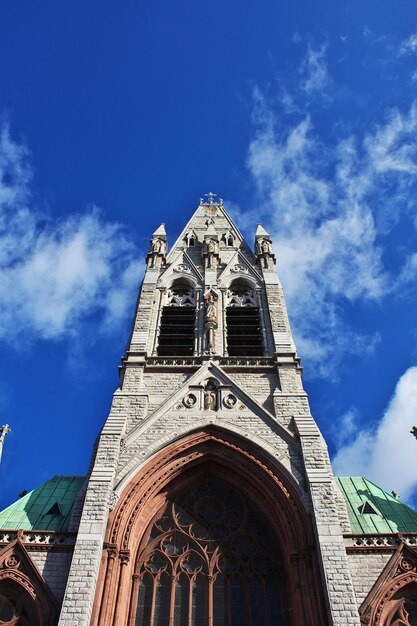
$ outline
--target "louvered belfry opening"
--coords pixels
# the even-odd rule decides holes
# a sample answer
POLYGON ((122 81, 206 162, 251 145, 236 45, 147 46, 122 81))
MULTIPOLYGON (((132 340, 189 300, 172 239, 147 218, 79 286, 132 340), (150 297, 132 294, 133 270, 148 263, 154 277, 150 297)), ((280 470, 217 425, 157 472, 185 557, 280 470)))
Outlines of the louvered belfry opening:
POLYGON ((228 291, 228 305, 226 311, 227 337, 227 348, 229 356, 262 356, 264 352, 263 347, 262 330, 259 311, 254 290, 245 283, 236 280, 230 287, 228 291))
POLYGON ((180 356, 192 356, 194 352, 195 326, 195 317, 196 313, 195 302, 194 289, 186 283, 177 282, 168 290, 168 300, 167 305, 163 307, 160 326, 158 349, 158 355, 167 357, 180 356))

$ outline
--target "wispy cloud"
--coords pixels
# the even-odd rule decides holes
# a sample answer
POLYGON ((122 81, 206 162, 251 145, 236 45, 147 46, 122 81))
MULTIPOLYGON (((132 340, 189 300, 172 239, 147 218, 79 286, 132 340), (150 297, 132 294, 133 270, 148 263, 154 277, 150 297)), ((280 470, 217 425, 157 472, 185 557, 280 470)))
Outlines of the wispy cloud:
POLYGON ((314 48, 310 45, 308 45, 307 53, 300 67, 301 89, 309 95, 316 94, 324 95, 324 91, 328 86, 330 82, 330 79, 327 67, 327 63, 326 52, 327 46, 323 45, 318 48, 314 48))
POLYGON ((417 441, 410 435, 410 429, 417 424, 417 367, 412 367, 407 370, 399 380, 396 386, 394 394, 387 408, 381 421, 372 428, 360 430, 352 442, 341 447, 333 459, 333 467, 336 474, 340 476, 347 475, 364 475, 382 486, 389 491, 394 490, 405 499, 409 498, 417 486, 417 441))
POLYGON ((405 55, 412 54, 417 52, 417 31, 416 33, 412 33, 408 38, 401 42, 401 44, 399 50, 400 55, 405 55))
POLYGON ((32 169, 28 149, 13 140, 7 127, 2 127, 0 139, 0 339, 11 340, 22 334, 31 337, 56 339, 70 336, 81 330, 84 324, 94 319, 96 331, 117 323, 124 318, 132 301, 134 283, 138 280, 139 268, 133 245, 126 237, 120 225, 106 221, 97 207, 91 207, 84 213, 71 216, 56 223, 33 207, 32 185, 32 169))
MULTIPOLYGON (((342 125, 330 140, 325 140, 316 132, 313 114, 305 111, 294 124, 294 117, 285 117, 281 100, 277 109, 257 88, 254 95, 255 103, 254 119, 256 130, 249 147, 248 166, 260 196, 259 209, 274 237, 279 266, 278 271, 283 282, 298 346, 302 355, 310 359, 319 375, 329 375, 340 358, 350 353, 367 353, 374 349, 379 335, 364 336, 346 323, 345 307, 349 304, 381 300, 391 292, 396 283, 384 263, 385 236, 400 217, 406 215, 412 220, 417 178, 417 107, 415 103, 405 112, 395 109, 386 112, 384 121, 365 132, 344 135, 342 125)), ((397 268, 403 282, 411 279, 414 271, 413 250, 403 256, 403 269, 397 268)), ((315 59, 325 68, 325 47, 315 59)), ((310 65, 311 53, 309 49, 303 67, 310 65)))

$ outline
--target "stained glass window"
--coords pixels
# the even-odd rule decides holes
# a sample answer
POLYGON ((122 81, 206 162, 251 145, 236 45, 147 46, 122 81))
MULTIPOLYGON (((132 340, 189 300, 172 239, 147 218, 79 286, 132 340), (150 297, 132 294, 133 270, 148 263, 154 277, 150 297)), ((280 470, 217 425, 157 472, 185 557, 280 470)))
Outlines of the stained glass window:
POLYGON ((279 551, 263 515, 239 492, 216 479, 205 479, 180 493, 168 502, 148 531, 146 545, 139 556, 136 569, 139 580, 135 626, 206 626, 210 623, 214 626, 286 626, 283 601, 284 579, 279 551))

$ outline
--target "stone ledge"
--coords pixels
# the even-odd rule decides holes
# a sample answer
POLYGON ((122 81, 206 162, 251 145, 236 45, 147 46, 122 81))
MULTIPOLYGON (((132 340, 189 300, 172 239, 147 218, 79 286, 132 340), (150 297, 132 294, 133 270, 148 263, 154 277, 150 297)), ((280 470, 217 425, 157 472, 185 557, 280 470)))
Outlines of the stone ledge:
POLYGON ((402 542, 411 547, 417 547, 417 533, 401 533, 381 534, 376 533, 372 534, 343 534, 346 551, 349 553, 368 552, 378 552, 385 551, 394 552, 402 542))
POLYGON ((18 538, 25 546, 29 550, 33 551, 59 549, 65 550, 69 549, 72 550, 75 544, 76 536, 76 532, 61 532, 38 530, 33 531, 29 530, 6 530, 0 531, 0 546, 4 546, 18 538))

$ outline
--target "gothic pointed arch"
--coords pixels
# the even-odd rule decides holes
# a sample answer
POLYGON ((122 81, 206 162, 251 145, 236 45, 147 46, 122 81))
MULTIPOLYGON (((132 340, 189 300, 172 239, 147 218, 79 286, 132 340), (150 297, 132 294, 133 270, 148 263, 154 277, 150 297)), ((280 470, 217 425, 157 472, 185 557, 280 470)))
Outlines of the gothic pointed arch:
POLYGON ((35 566, 21 541, 17 538, 0 551, 0 626, 53 626, 57 623, 58 611, 57 603, 49 588, 35 566))
POLYGON ((123 490, 117 506, 110 516, 96 600, 96 610, 92 623, 101 625, 124 623, 134 626, 171 623, 204 625, 249 624, 251 612, 258 611, 256 623, 272 626, 279 622, 273 616, 280 615, 282 626, 320 626, 325 623, 311 520, 296 490, 279 466, 249 442, 213 426, 196 432, 168 446, 147 463, 123 490), (230 617, 240 603, 244 612, 240 618, 230 617))
POLYGON ((417 626, 417 550, 407 545, 403 542, 396 551, 375 583, 367 597, 362 604, 359 610, 362 624, 369 626, 417 626))

